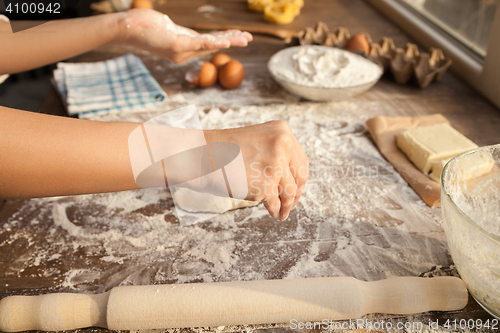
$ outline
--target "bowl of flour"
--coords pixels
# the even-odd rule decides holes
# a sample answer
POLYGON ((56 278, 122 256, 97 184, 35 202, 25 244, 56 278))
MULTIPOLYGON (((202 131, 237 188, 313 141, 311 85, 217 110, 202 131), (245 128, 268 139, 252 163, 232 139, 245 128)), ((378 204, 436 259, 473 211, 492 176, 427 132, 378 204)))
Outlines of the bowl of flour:
POLYGON ((284 49, 273 55, 268 63, 268 68, 274 79, 289 92, 309 100, 318 101, 335 101, 347 99, 368 90, 379 80, 383 73, 382 65, 359 55, 342 49, 326 46, 304 45, 284 49))

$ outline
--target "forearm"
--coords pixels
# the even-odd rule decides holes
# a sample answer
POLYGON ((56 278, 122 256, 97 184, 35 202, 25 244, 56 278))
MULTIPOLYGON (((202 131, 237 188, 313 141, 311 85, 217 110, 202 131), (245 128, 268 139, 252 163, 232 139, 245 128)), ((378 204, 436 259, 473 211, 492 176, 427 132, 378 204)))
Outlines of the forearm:
POLYGON ((13 34, 8 23, 0 21, 0 43, 1 47, 0 58, 0 74, 10 74, 24 71, 42 66, 78 55, 99 46, 119 42, 122 34, 125 13, 108 14, 76 19, 51 21, 36 27, 13 34))
POLYGON ((1 122, 0 123, 0 198, 23 198, 119 191, 137 188, 132 171, 128 147, 128 135, 140 124, 134 123, 110 123, 51 116, 0 107, 1 122))
MULTIPOLYGON (((110 123, 52 116, 0 107, 0 191, 0 198, 23 198, 108 192, 137 189, 131 157, 146 158, 147 163, 138 159, 139 171, 150 162, 151 156, 155 154, 165 155, 165 149, 170 149, 169 157, 201 145, 198 131, 168 127, 163 128, 151 127, 146 128, 137 123, 116 122, 110 123), (150 147, 147 157, 142 153, 146 146, 150 147), (140 126, 140 135, 131 135, 140 126), (134 154, 134 149, 139 149, 138 154, 134 154), (129 147, 130 142, 138 142, 129 147), (131 136, 139 141, 130 140, 131 136)), ((203 142, 227 142, 237 144, 241 150, 246 170, 248 191, 247 199, 264 202, 271 215, 283 221, 297 203, 307 180, 309 161, 286 122, 274 121, 263 124, 233 129, 205 131, 203 142)), ((200 160, 198 155, 189 154, 169 166, 178 166, 179 179, 169 173, 169 182, 182 183, 186 173, 196 169, 200 160)), ((165 181, 165 165, 162 172, 147 174, 165 181)), ((200 186, 209 185, 212 190, 217 190, 214 183, 205 184, 200 181, 200 186)))

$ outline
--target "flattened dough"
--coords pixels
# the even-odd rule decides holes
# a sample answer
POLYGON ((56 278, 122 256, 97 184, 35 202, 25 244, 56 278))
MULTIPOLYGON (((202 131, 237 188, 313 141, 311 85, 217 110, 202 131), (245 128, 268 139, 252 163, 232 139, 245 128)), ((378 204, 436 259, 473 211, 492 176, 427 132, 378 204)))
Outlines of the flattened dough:
POLYGON ((243 200, 234 207, 233 206, 231 198, 217 196, 206 193, 201 193, 185 188, 177 189, 172 194, 176 204, 180 208, 185 211, 196 213, 200 212, 220 214, 230 210, 259 205, 260 201, 251 201, 243 200))

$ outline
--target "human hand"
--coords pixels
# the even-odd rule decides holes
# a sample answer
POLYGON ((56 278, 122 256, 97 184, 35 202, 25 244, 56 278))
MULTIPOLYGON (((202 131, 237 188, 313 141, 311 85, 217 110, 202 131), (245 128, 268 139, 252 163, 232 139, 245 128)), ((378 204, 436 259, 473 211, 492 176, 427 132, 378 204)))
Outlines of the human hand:
POLYGON ((307 156, 293 134, 287 123, 283 121, 273 121, 262 124, 225 130, 204 131, 207 142, 231 142, 236 144, 240 147, 245 164, 248 186, 247 200, 262 201, 272 217, 277 217, 282 221, 286 219, 299 200, 308 178, 309 161, 307 156))
POLYGON ((236 46, 244 47, 253 39, 250 33, 237 30, 222 31, 209 34, 200 34, 193 30, 175 24, 168 16, 153 10, 147 9, 133 9, 124 13, 120 21, 120 36, 118 42, 135 46, 146 50, 163 57, 175 63, 182 63, 194 58, 215 52, 221 49, 236 46))

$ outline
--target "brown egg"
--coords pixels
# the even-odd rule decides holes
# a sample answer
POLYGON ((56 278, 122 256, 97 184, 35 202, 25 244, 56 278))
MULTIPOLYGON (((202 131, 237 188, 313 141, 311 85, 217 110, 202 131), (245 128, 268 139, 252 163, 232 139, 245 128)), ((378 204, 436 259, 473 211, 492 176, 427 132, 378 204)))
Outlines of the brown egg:
POLYGON ((153 9, 153 5, 151 1, 149 0, 134 0, 133 5, 132 3, 132 8, 144 8, 153 9))
POLYGON ((196 86, 204 88, 211 86, 217 81, 217 69, 214 64, 208 62, 204 62, 199 70, 189 71, 191 72, 186 73, 185 78, 187 81, 196 86))
POLYGON ((232 60, 231 57, 226 54, 222 53, 217 53, 219 54, 216 54, 212 57, 211 62, 212 63, 219 69, 221 67, 232 60))
POLYGON ((368 55, 370 51, 370 46, 368 41, 365 36, 361 34, 359 34, 352 36, 346 43, 344 48, 347 50, 355 52, 361 51, 368 55))
POLYGON ((239 61, 232 60, 220 68, 218 78, 220 83, 224 88, 229 89, 233 89, 239 86, 244 79, 245 73, 243 66, 239 61))

